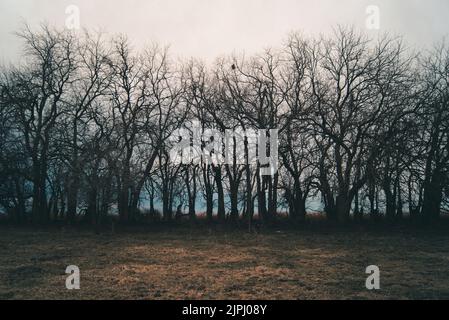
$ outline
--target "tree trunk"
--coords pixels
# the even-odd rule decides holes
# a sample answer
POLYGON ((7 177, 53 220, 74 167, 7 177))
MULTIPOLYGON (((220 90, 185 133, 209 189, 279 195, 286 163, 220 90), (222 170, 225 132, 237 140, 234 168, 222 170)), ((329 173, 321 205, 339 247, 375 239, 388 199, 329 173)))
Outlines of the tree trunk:
POLYGON ((267 215, 266 202, 266 198, 264 184, 263 178, 261 178, 260 173, 260 168, 258 168, 257 173, 256 179, 257 185, 257 189, 258 209, 258 213, 259 219, 266 221, 268 219, 267 215))
POLYGON ((221 167, 217 166, 215 169, 215 180, 217 185, 218 201, 218 207, 217 216, 219 221, 222 222, 225 220, 225 212, 224 193, 222 181, 221 167))
POLYGON ((230 218, 232 222, 237 222, 238 220, 239 215, 238 208, 238 186, 235 181, 232 181, 230 189, 230 195, 231 207, 230 218))
POLYGON ((336 211, 338 222, 342 223, 346 223, 349 221, 350 213, 351 201, 348 196, 344 195, 345 194, 341 194, 337 196, 336 201, 336 211))
POLYGON ((440 212, 443 192, 441 172, 437 169, 435 169, 432 174, 430 181, 425 187, 424 192, 424 196, 422 210, 422 214, 426 222, 434 222, 438 220, 440 216, 440 212))
POLYGON ((211 182, 210 177, 209 171, 210 167, 209 165, 204 165, 203 168, 203 178, 205 190, 206 204, 206 215, 209 222, 212 221, 213 217, 213 187, 211 182))

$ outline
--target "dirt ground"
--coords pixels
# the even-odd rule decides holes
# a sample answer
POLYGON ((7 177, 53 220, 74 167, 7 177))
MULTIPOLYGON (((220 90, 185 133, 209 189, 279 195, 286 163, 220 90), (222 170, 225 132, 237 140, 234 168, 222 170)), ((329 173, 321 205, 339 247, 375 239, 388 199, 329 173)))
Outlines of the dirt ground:
POLYGON ((412 231, 392 231, 386 232, 359 230, 343 231, 309 230, 287 231, 272 231, 256 234, 251 234, 240 231, 231 232, 180 228, 164 231, 149 230, 133 232, 125 231, 105 232, 99 235, 91 231, 57 229, 37 231, 0 226, 0 299, 435 299, 449 299, 449 233, 439 233, 412 231), (369 291, 365 288, 365 268, 370 265, 378 265, 381 271, 381 290, 369 291), (67 290, 65 286, 66 275, 65 270, 68 265, 78 265, 81 273, 81 290, 67 290))

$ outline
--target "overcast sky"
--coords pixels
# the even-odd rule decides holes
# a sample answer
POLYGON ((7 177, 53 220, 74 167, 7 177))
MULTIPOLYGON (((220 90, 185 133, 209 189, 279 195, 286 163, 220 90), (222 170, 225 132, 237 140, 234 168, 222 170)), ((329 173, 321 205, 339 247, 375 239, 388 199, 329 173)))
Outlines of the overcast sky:
POLYGON ((100 28, 111 33, 126 33, 137 47, 153 41, 170 45, 172 54, 185 57, 195 56, 209 61, 222 54, 245 51, 249 53, 258 51, 266 47, 279 45, 291 30, 302 30, 305 34, 326 33, 336 24, 353 25, 365 29, 367 5, 377 5, 380 10, 380 30, 403 35, 411 46, 425 46, 449 34, 449 0, 243 0, 50 0, 0 0, 0 62, 7 62, 17 57, 21 45, 12 34, 25 20, 32 26, 44 21, 56 26, 64 27, 67 16, 65 12, 67 6, 72 4, 79 7, 81 27, 92 28, 100 28))

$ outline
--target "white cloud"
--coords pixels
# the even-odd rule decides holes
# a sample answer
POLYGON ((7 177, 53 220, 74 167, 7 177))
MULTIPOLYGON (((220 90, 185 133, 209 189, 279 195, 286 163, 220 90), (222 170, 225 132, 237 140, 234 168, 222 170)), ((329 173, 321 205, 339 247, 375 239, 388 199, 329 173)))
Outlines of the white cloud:
POLYGON ((127 33, 137 46, 154 41, 170 44, 173 52, 183 56, 195 56, 210 60, 221 54, 236 51, 255 52, 267 46, 278 45, 290 30, 302 29, 307 33, 327 32, 334 24, 353 24, 363 29, 365 25, 365 10, 368 5, 379 5, 381 12, 381 31, 389 31, 403 35, 413 44, 425 45, 440 38, 449 32, 449 20, 446 15, 449 10, 449 0, 414 1, 406 0, 226 0, 136 0, 129 1, 113 0, 38 0, 1 0, 0 5, 0 53, 3 59, 13 59, 19 50, 18 40, 11 35, 19 27, 22 19, 33 25, 43 21, 63 27, 65 19, 65 7, 71 4, 79 5, 81 12, 81 25, 90 28, 101 28, 113 33, 127 33))

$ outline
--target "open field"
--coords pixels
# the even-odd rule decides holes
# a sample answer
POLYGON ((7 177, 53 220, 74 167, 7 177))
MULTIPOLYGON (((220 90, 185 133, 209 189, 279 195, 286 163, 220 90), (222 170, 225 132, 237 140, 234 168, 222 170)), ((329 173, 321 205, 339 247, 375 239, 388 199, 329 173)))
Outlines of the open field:
POLYGON ((449 299, 449 233, 437 232, 391 230, 387 231, 369 231, 358 229, 347 231, 324 230, 268 231, 261 234, 249 234, 242 231, 214 231, 207 229, 174 228, 170 231, 146 230, 96 234, 90 231, 52 229, 38 231, 0 227, 0 299, 256 299, 423 299, 434 298, 449 299), (365 267, 374 264, 381 268, 381 290, 373 292, 365 289, 365 267), (69 265, 78 265, 81 271, 81 290, 66 290, 65 285, 65 268, 69 265))

